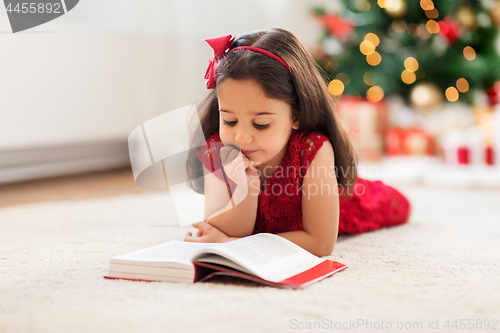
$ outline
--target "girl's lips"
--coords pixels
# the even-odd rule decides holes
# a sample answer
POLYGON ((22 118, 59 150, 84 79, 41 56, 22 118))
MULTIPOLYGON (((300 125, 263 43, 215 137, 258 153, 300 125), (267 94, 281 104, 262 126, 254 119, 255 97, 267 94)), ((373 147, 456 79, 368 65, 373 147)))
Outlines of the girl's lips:
POLYGON ((251 154, 257 151, 258 150, 252 150, 246 151, 242 150, 242 153, 246 155, 251 154))

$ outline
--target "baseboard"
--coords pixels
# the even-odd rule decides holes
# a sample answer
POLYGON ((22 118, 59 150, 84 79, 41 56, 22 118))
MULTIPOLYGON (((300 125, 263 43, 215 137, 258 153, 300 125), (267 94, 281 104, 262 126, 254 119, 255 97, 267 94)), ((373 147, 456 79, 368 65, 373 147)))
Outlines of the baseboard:
POLYGON ((0 183, 8 183, 42 178, 75 174, 96 171, 112 169, 130 166, 130 162, 127 142, 125 141, 115 141, 83 143, 70 145, 40 147, 28 149, 4 151, 0 151, 0 183))

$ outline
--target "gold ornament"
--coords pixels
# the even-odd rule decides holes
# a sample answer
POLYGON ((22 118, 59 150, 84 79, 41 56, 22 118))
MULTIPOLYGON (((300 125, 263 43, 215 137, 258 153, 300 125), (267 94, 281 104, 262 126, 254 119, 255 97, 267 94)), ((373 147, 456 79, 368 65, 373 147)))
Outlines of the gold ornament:
POLYGON ((384 8, 388 15, 394 18, 400 17, 404 16, 407 12, 407 4, 405 0, 392 0, 389 4, 389 5, 384 8))
POLYGON ((439 88, 435 84, 429 83, 419 83, 414 86, 410 92, 409 97, 409 101, 413 108, 418 109, 423 109, 428 110, 442 105, 443 101, 443 94, 439 88))
POLYGON ((500 2, 497 2, 495 6, 491 8, 490 13, 491 19, 495 26, 500 27, 500 2))
POLYGON ((458 9, 457 14, 457 19, 461 26, 465 27, 465 28, 473 31, 477 29, 478 25, 476 18, 473 12, 470 7, 471 6, 465 5, 463 5, 458 9))

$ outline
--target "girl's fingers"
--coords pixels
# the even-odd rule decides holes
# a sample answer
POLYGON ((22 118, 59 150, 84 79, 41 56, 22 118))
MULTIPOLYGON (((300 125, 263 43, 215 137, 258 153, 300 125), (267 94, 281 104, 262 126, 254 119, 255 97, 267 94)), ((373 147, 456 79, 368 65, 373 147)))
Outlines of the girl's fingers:
POLYGON ((192 224, 192 226, 198 229, 203 232, 204 230, 205 232, 210 225, 206 222, 202 221, 195 223, 192 224))
MULTIPOLYGON (((228 165, 233 163, 238 157, 241 157, 245 163, 245 169, 249 167, 250 160, 247 156, 242 153, 240 149, 232 145, 228 144, 220 149, 220 157, 223 164, 223 166, 228 166, 228 165)), ((262 163, 257 162, 253 162, 253 166, 257 166, 261 164, 262 163)), ((239 160, 238 162, 235 163, 239 163, 239 160)))
POLYGON ((224 163, 227 164, 231 163, 238 158, 241 154, 240 150, 236 149, 232 149, 227 156, 226 161, 225 159, 224 163))
POLYGON ((243 162, 244 161, 240 158, 238 158, 234 160, 230 163, 228 164, 226 164, 225 169, 226 170, 230 172, 232 172, 239 164, 243 162))
POLYGON ((245 177, 245 172, 246 166, 244 160, 239 160, 241 161, 234 161, 229 165, 224 168, 224 171, 228 177, 232 180, 236 182, 238 182, 237 180, 245 177))
MULTIPOLYGON (((257 176, 253 173, 257 172, 256 166, 260 165, 262 163, 252 161, 245 155, 241 153, 242 152, 234 148, 231 152, 227 153, 227 149, 224 149, 224 154, 227 154, 226 160, 223 164, 224 172, 230 179, 238 184, 243 184, 248 176, 253 177, 257 176), (234 159, 230 162, 227 162, 232 159, 234 159)), ((222 147, 225 148, 230 148, 226 147, 222 147)))
POLYGON ((188 242, 197 242, 200 240, 196 237, 193 237, 191 232, 188 232, 185 237, 184 240, 188 242))
POLYGON ((245 169, 250 169, 248 168, 252 169, 255 166, 254 162, 253 162, 249 160, 245 161, 244 162, 245 169))
POLYGON ((238 174, 235 172, 241 172, 240 170, 252 169, 253 166, 255 166, 255 163, 247 159, 239 162, 234 168, 234 174, 238 174))
POLYGON ((222 147, 220 150, 220 157, 223 164, 224 165, 230 164, 238 155, 239 151, 238 149, 232 146, 225 146, 227 147, 222 147))
POLYGON ((186 238, 185 236, 185 241, 190 242, 201 242, 201 238, 197 237, 187 236, 186 238))
POLYGON ((221 160, 225 166, 227 158, 232 149, 229 147, 223 147, 221 148, 220 149, 220 156, 221 160))
POLYGON ((247 156, 243 154, 243 159, 245 162, 245 168, 251 167, 255 167, 261 164, 260 162, 251 161, 247 156))
POLYGON ((201 242, 203 241, 202 237, 204 234, 204 232, 198 229, 195 237, 195 235, 194 235, 190 232, 187 233, 184 239, 185 241, 192 242, 201 242))
MULTIPOLYGON (((233 174, 235 169, 239 164, 243 162, 243 159, 239 156, 238 155, 235 159, 228 163, 224 164, 223 165, 224 170, 228 176, 233 174)), ((227 157, 230 158, 231 156, 227 157)))
POLYGON ((233 174, 237 176, 237 175, 241 175, 243 174, 245 169, 246 169, 246 166, 244 162, 239 163, 236 167, 235 166, 234 172, 233 174))

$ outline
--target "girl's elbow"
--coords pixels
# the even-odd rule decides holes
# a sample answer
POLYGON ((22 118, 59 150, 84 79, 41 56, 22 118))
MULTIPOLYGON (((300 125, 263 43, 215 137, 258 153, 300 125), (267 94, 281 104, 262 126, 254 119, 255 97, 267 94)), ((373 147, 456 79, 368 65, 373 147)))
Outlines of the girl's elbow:
POLYGON ((334 247, 334 245, 333 245, 326 247, 320 250, 320 251, 315 255, 319 257, 328 256, 332 254, 334 247))
POLYGON ((315 254, 320 257, 327 256, 331 255, 335 246, 336 242, 336 236, 335 238, 327 242, 325 242, 325 244, 320 250, 319 248, 318 254, 315 254))
POLYGON ((225 232, 227 236, 234 237, 244 237, 252 235, 254 228, 254 223, 250 224, 232 225, 225 232))
POLYGON ((244 237, 252 235, 253 231, 253 226, 250 230, 249 228, 246 229, 236 230, 235 232, 231 232, 231 234, 227 234, 228 236, 233 237, 244 237))

